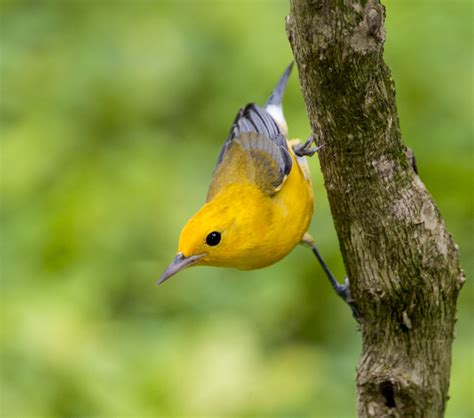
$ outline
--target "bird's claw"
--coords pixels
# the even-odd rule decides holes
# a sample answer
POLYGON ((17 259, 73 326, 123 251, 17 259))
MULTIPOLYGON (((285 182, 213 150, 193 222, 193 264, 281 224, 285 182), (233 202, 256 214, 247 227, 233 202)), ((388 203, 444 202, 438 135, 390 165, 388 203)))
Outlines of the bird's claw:
POLYGON ((350 285, 348 277, 346 276, 344 280, 344 284, 336 283, 335 286, 335 290, 338 295, 342 298, 347 301, 349 298, 352 299, 351 297, 350 290, 350 285))
POLYGON ((310 157, 312 156, 324 146, 324 144, 317 146, 311 147, 312 143, 316 144, 315 139, 313 134, 311 134, 307 140, 302 144, 296 145, 293 148, 294 154, 300 157, 308 156, 310 157))
POLYGON ((350 282, 348 277, 346 276, 344 280, 344 284, 340 284, 332 273, 319 252, 319 250, 312 239, 305 242, 311 246, 311 247, 314 254, 318 260, 321 266, 325 272, 333 288, 339 297, 340 297, 347 303, 351 310, 354 318, 357 322, 361 322, 362 318, 357 308, 354 300, 351 294, 350 287, 350 282))
POLYGON ((361 317, 358 311, 353 298, 352 297, 350 289, 350 282, 348 277, 346 276, 344 280, 344 284, 337 283, 335 286, 335 290, 338 295, 348 304, 351 309, 354 318, 359 322, 360 322, 361 317))

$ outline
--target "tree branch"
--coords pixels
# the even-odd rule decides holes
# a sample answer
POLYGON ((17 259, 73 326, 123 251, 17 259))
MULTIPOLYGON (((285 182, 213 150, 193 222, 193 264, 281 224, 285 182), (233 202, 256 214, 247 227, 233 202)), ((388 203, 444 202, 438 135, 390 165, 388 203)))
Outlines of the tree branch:
POLYGON ((402 144, 395 100, 395 87, 389 69, 383 61, 384 27, 385 8, 377 0, 291 0, 291 10, 287 20, 287 31, 299 71, 300 80, 313 132, 321 132, 319 143, 326 144, 319 153, 322 171, 346 269, 350 279, 352 295, 362 317, 361 328, 363 342, 362 353, 357 370, 358 415, 362 417, 438 417, 443 415, 447 400, 457 297, 464 279, 458 260, 458 251, 430 195, 414 169, 414 158, 407 158, 407 148, 402 144))

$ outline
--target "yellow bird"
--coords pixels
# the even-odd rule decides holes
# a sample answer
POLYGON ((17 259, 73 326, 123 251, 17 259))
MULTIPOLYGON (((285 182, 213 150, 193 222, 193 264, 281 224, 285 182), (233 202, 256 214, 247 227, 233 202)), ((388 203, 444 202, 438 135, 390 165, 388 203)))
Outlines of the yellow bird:
POLYGON ((337 293, 352 306, 348 282, 341 286, 326 266, 307 231, 313 212, 313 197, 311 179, 305 155, 314 155, 318 148, 312 147, 313 135, 302 145, 299 140, 288 141, 288 128, 283 115, 282 104, 283 93, 292 69, 293 62, 284 72, 272 94, 263 107, 251 103, 240 110, 235 118, 227 138, 220 152, 209 188, 206 203, 187 223, 181 231, 176 257, 157 282, 162 283, 173 275, 187 267, 200 265, 237 268, 245 271, 266 267, 282 259, 299 243, 309 245, 319 260, 337 293))

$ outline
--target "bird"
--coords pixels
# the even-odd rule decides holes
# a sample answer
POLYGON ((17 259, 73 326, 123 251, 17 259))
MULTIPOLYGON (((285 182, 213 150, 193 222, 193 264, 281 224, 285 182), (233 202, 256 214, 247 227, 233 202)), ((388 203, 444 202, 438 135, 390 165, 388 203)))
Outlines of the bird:
POLYGON ((293 61, 285 70, 263 107, 251 102, 240 109, 235 117, 228 135, 219 153, 209 187, 205 204, 186 223, 180 234, 176 257, 159 278, 158 285, 184 269, 193 266, 231 267, 241 270, 251 270, 263 268, 276 263, 290 253, 294 247, 300 244, 310 247, 316 256, 337 294, 344 299, 355 313, 355 304, 351 297, 348 279, 341 285, 332 274, 320 254, 308 230, 313 213, 313 191, 311 177, 306 157, 314 155, 319 149, 313 134, 304 142, 297 139, 288 140, 288 127, 283 112, 283 95, 294 64, 293 61))

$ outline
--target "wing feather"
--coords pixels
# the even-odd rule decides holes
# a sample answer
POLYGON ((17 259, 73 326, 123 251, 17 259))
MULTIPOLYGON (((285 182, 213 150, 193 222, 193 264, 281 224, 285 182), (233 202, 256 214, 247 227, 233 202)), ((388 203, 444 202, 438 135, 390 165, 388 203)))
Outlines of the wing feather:
POLYGON ((238 112, 228 136, 220 152, 209 189, 207 201, 211 200, 224 186, 234 183, 252 182, 259 187, 262 191, 270 196, 274 195, 282 186, 292 167, 292 161, 285 136, 271 115, 264 109, 254 104, 249 104, 238 112))

